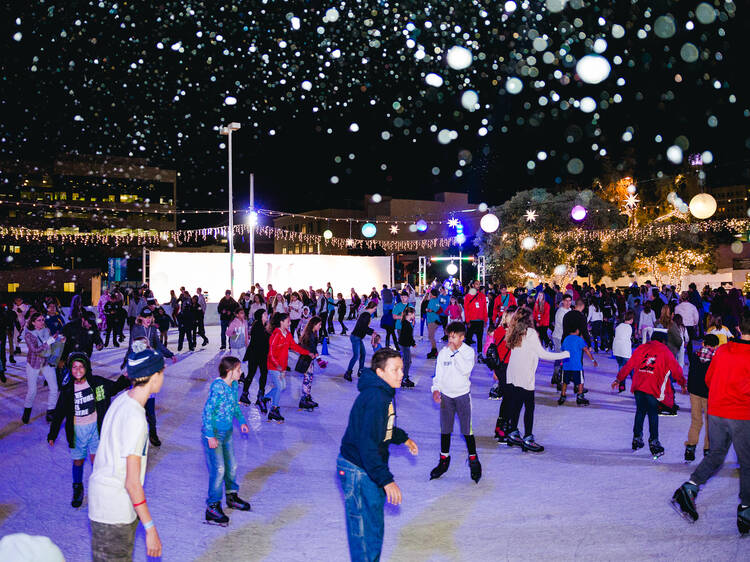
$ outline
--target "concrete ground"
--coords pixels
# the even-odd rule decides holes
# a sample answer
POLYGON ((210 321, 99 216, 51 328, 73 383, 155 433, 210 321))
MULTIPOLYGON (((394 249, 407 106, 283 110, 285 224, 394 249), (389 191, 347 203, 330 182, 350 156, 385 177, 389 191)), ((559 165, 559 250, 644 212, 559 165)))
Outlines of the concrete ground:
MULTIPOLYGON (((497 445, 491 437, 499 403, 486 398, 492 380, 486 367, 478 364, 472 377, 473 423, 484 474, 478 485, 470 481, 463 438, 453 436, 451 469, 439 480, 429 482, 429 472, 439 459, 439 412, 429 393, 434 361, 425 360, 428 342, 418 342, 412 374, 417 387, 397 394, 398 423, 417 443, 421 452, 415 459, 402 447, 392 447, 391 469, 405 496, 400 508, 387 507, 383 560, 707 560, 747 560, 750 544, 739 538, 735 523, 738 488, 737 460, 732 450, 722 470, 703 489, 698 499, 700 521, 691 525, 675 514, 668 503, 672 493, 692 472, 682 459, 689 418, 687 395, 676 398, 683 409, 675 418, 660 418, 660 435, 667 454, 656 462, 644 449, 634 454, 630 449, 634 404, 631 394, 610 392, 616 362, 599 353, 600 368, 586 368, 589 407, 557 406, 555 390, 549 385, 552 364, 541 362, 537 375, 535 436, 547 449, 539 455, 497 445)), ((156 401, 162 447, 150 448, 145 488, 149 505, 162 540, 164 560, 275 560, 344 560, 348 559, 343 506, 335 469, 336 456, 357 385, 341 378, 350 354, 349 338, 332 336, 328 369, 316 376, 312 394, 321 407, 313 413, 297 411, 301 377, 292 373, 282 400, 283 425, 267 422, 254 406, 244 408, 252 430, 247 438, 235 437, 241 496, 252 503, 252 513, 230 512, 229 528, 202 525, 208 477, 200 439, 201 412, 209 385, 218 372, 218 327, 209 327, 210 345, 180 356, 177 365, 167 364, 165 387, 156 401)), ((45 442, 48 429, 43 417, 47 390, 40 387, 30 425, 20 424, 25 388, 24 357, 8 371, 9 382, 0 386, 0 474, 0 536, 17 532, 46 535, 56 543, 70 562, 91 560, 86 502, 79 510, 71 508, 71 464, 63 432, 52 450, 45 442)), ((114 378, 125 350, 111 348, 93 354, 95 373, 114 378)), ((134 560, 145 560, 144 531, 138 530, 134 560)), ((170 347, 176 348, 176 334, 171 334, 170 347)))

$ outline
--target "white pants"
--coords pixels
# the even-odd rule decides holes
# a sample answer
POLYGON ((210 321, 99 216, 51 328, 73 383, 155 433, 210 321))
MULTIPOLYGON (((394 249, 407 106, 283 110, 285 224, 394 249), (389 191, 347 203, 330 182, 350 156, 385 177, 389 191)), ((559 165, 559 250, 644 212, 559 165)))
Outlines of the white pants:
POLYGON ((642 334, 642 342, 643 344, 647 343, 650 339, 651 335, 653 334, 654 328, 649 326, 648 326, 641 328, 642 334))
POLYGON ((26 368, 27 382, 27 392, 24 404, 24 408, 31 408, 37 393, 37 384, 38 378, 41 374, 47 382, 49 391, 47 402, 47 410, 51 410, 55 408, 58 397, 58 389, 56 373, 54 368, 45 363, 42 367, 36 369, 27 364, 26 368))

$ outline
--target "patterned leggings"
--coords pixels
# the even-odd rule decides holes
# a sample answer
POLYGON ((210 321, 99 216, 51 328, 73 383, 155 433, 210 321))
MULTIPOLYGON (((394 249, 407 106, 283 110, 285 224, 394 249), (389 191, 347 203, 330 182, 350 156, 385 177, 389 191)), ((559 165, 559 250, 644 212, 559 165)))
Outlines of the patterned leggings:
POLYGON ((307 372, 303 374, 302 388, 302 392, 303 396, 310 397, 311 395, 311 389, 313 381, 314 373, 314 360, 310 366, 307 372))

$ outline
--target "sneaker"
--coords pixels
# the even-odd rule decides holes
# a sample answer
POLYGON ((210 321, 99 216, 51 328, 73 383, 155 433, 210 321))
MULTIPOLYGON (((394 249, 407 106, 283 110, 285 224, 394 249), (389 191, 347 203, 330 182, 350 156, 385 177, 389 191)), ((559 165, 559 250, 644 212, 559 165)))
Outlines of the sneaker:
POLYGON ((350 382, 352 382, 352 375, 350 372, 346 372, 343 377, 346 380, 350 382))
POLYGON ((557 401, 558 405, 562 405, 565 403, 566 399, 566 395, 560 395, 560 396, 557 401))

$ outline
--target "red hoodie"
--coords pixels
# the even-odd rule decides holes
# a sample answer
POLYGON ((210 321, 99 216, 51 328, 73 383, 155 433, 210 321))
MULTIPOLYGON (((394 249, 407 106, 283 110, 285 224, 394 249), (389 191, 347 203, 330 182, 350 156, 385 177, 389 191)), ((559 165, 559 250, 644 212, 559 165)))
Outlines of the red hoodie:
POLYGON ((685 387, 686 383, 682 370, 675 358, 667 346, 657 341, 651 341, 638 347, 628 361, 620 370, 617 377, 618 382, 623 381, 631 370, 633 371, 633 381, 631 387, 631 392, 640 391, 655 397, 666 406, 670 408, 674 405, 674 396, 669 380, 670 374, 681 387, 685 387))
POLYGON ((716 351, 708 369, 705 380, 709 389, 708 402, 708 415, 737 420, 750 420, 750 341, 744 340, 733 340, 719 347, 716 351))
POLYGON ((496 296, 494 301, 493 316, 493 322, 499 323, 502 315, 509 306, 517 306, 517 302, 515 296, 509 292, 504 295, 502 293, 496 296))
POLYGON ((488 317, 488 308, 486 298, 483 292, 478 292, 474 295, 473 295, 467 293, 464 297, 464 303, 465 321, 468 322, 475 320, 487 321, 488 317))
POLYGON ((534 302, 533 313, 533 317, 536 327, 549 327, 550 323, 550 307, 548 303, 544 300, 541 307, 539 306, 538 302, 534 302))
POLYGON ((290 348, 299 354, 310 355, 308 351, 297 344, 294 340, 291 332, 282 333, 281 328, 276 328, 270 337, 269 346, 269 352, 267 360, 267 368, 271 370, 284 372, 288 364, 288 355, 290 348))

